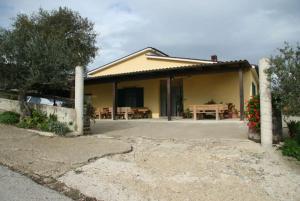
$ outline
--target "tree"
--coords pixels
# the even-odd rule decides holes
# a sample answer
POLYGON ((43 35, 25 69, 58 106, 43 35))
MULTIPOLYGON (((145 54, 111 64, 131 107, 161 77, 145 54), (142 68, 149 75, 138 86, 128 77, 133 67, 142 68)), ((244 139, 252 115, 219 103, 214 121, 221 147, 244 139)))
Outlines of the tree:
POLYGON ((29 90, 38 89, 42 86, 46 86, 52 89, 56 89, 68 86, 69 78, 74 75, 75 66, 79 65, 85 67, 94 58, 97 51, 96 42, 96 34, 93 28, 94 25, 86 18, 82 18, 78 13, 66 8, 60 8, 56 10, 48 11, 41 9, 36 13, 29 15, 23 14, 19 14, 13 22, 10 29, 1 29, 0 34, 0 79, 1 85, 8 89, 17 89, 19 93, 19 98, 21 105, 21 109, 23 117, 28 112, 26 109, 26 94, 29 90))
POLYGON ((270 62, 270 67, 267 72, 271 83, 271 87, 273 99, 273 103, 287 116, 294 115, 300 115, 300 47, 298 43, 295 48, 291 46, 286 42, 285 45, 282 49, 278 49, 280 54, 271 57, 270 62))

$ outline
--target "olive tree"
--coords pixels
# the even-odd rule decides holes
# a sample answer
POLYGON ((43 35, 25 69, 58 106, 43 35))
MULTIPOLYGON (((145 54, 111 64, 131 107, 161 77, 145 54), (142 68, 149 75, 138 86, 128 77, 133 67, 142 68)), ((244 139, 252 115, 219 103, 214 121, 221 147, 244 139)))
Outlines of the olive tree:
POLYGON ((0 29, 0 78, 1 86, 7 89, 17 89, 21 106, 22 116, 26 115, 26 93, 30 90, 38 88, 41 86, 46 86, 53 89, 67 87, 69 82, 69 78, 74 75, 75 65, 86 66, 94 58, 97 51, 96 42, 96 34, 93 28, 94 25, 86 18, 81 17, 78 13, 66 8, 60 8, 56 10, 48 11, 41 9, 36 13, 30 15, 24 14, 17 15, 9 29, 0 29))
POLYGON ((277 50, 279 51, 277 55, 270 58, 270 67, 267 72, 271 83, 271 87, 273 99, 273 103, 287 116, 294 115, 300 115, 300 47, 298 43, 295 47, 289 45, 287 42, 284 47, 277 50))

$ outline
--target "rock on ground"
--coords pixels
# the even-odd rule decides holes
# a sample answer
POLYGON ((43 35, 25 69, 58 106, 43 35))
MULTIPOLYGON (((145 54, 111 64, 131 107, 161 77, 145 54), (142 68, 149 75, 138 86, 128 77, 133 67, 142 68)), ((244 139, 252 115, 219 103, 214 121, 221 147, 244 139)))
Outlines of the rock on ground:
POLYGON ((122 139, 133 145, 133 152, 98 159, 94 162, 67 173, 59 179, 69 186, 79 190, 84 194, 108 201, 140 201, 144 200, 151 201, 181 201, 185 200, 232 201, 253 201, 284 200, 295 201, 300 200, 300 165, 297 161, 284 159, 275 149, 267 152, 262 149, 259 144, 246 140, 202 139, 196 140, 148 139, 140 137, 122 139))

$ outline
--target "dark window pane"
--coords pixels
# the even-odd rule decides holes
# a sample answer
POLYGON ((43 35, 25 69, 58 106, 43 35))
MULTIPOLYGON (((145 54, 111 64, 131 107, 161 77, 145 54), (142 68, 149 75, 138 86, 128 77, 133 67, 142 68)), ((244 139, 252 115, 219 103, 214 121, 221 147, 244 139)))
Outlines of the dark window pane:
POLYGON ((252 96, 255 96, 256 94, 256 87, 254 83, 252 81, 252 96))
POLYGON ((119 89, 118 92, 118 107, 144 107, 144 92, 143 88, 125 88, 123 89, 119 89))

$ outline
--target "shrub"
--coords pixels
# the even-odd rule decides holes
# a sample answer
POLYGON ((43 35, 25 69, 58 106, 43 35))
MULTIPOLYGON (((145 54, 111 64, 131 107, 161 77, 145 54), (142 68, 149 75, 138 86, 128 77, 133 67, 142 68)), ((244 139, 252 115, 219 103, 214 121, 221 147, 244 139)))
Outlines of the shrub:
POLYGON ((57 115, 54 114, 50 114, 49 116, 49 120, 52 121, 57 121, 57 115))
POLYGON ((50 131, 49 128, 49 122, 47 121, 48 122, 44 122, 42 123, 37 125, 37 129, 44 131, 47 131, 45 132, 50 131))
POLYGON ((57 116, 53 114, 50 114, 48 118, 46 114, 46 113, 43 112, 38 110, 34 110, 32 113, 32 115, 28 117, 25 117, 18 125, 18 127, 23 128, 31 128, 49 132, 53 132, 59 135, 64 135, 68 132, 70 131, 67 125, 63 123, 57 121, 57 116))
POLYGON ((48 118, 46 113, 39 110, 33 110, 32 113, 31 117, 34 125, 37 126, 39 124, 41 124, 47 121, 48 118))
POLYGON ((0 123, 9 124, 17 124, 19 122, 20 116, 19 114, 14 112, 8 111, 6 112, 4 112, 0 114, 0 123))
POLYGON ((48 128, 50 132, 53 132, 59 135, 64 135, 68 132, 70 131, 67 125, 64 123, 56 121, 49 121, 48 124, 48 128))
POLYGON ((42 125, 46 123, 48 119, 47 114, 39 110, 33 110, 31 116, 27 117, 25 117, 18 125, 19 127, 24 128, 38 128, 38 129, 43 126, 42 125))
POLYGON ((292 139, 288 139, 284 141, 284 145, 281 147, 282 153, 283 155, 293 157, 300 161, 300 145, 296 140, 292 139))
POLYGON ((247 103, 246 104, 246 111, 245 113, 248 120, 248 124, 249 129, 251 129, 258 133, 260 132, 260 100, 258 95, 251 97, 247 103))
POLYGON ((18 127, 23 128, 34 128, 33 122, 31 117, 26 117, 20 121, 17 125, 18 127))
POLYGON ((293 137, 291 138, 298 136, 296 135, 300 135, 300 121, 296 122, 298 121, 289 121, 288 123, 287 121, 288 130, 289 128, 289 133, 290 137, 293 137))

